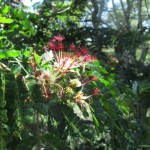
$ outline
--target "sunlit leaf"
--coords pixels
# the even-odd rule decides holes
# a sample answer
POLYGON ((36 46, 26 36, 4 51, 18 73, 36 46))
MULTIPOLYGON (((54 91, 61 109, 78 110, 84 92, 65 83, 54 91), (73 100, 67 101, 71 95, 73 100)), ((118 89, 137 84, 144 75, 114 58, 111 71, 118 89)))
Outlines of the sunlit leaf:
POLYGON ((24 35, 24 36, 29 38, 31 34, 29 31, 25 31, 24 33, 24 31, 20 31, 20 34, 24 35))
POLYGON ((106 86, 110 85, 110 83, 104 79, 102 77, 100 80, 101 84, 102 83, 106 86))
POLYGON ((27 50, 24 50, 23 52, 23 56, 24 55, 28 57, 31 56, 31 52, 27 50))
POLYGON ((13 22, 15 20, 12 19, 0 16, 0 23, 7 23, 5 24, 9 23, 8 24, 13 22))
POLYGON ((103 67, 101 66, 100 65, 99 69, 101 73, 108 74, 107 70, 103 67))
POLYGON ((4 58, 15 57, 19 56, 21 52, 18 50, 0 50, 0 59, 4 58))
POLYGON ((0 36, 0 40, 5 39, 6 39, 6 36, 0 36))
POLYGON ((7 5, 6 4, 2 10, 2 13, 5 14, 7 14, 9 12, 10 8, 11 7, 7 5))

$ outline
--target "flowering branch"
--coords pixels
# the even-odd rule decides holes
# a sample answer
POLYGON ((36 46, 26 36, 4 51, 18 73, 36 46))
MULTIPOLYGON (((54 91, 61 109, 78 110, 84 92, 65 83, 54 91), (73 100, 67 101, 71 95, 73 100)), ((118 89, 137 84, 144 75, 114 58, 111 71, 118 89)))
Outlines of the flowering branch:
POLYGON ((84 92, 83 93, 84 86, 92 81, 97 81, 97 79, 95 76, 85 77, 88 81, 83 82, 81 78, 81 74, 80 76, 76 73, 76 69, 82 69, 82 73, 86 65, 86 64, 92 61, 96 61, 96 58, 90 55, 88 50, 84 47, 78 48, 73 44, 70 45, 68 49, 69 51, 66 52, 65 47, 63 43, 64 37, 60 35, 56 36, 54 36, 54 38, 50 40, 48 46, 44 46, 43 48, 45 52, 41 57, 41 65, 39 64, 38 68, 41 68, 37 71, 37 65, 34 54, 33 52, 32 57, 31 65, 35 76, 42 88, 42 92, 44 97, 47 102, 53 99, 54 96, 62 100, 60 101, 65 101, 66 99, 70 101, 74 101, 76 103, 80 103, 80 104, 87 99, 91 98, 91 97, 100 93, 100 89, 95 89, 93 93, 90 95, 86 96, 84 92), (76 88, 80 88, 80 90, 76 91, 76 88), (80 78, 76 77, 79 76, 80 78), (36 73, 39 72, 38 74, 36 73))

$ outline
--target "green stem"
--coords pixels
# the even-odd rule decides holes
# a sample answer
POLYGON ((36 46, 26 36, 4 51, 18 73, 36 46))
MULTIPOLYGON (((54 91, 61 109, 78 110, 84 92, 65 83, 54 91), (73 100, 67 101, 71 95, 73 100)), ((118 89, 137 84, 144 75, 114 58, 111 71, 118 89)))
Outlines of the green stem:
POLYGON ((16 58, 14 58, 20 66, 25 72, 27 74, 29 74, 22 64, 19 62, 21 61, 16 58))
POLYGON ((37 143, 37 150, 40 150, 41 149, 40 140, 40 134, 39 121, 39 113, 37 111, 36 116, 36 129, 37 143))

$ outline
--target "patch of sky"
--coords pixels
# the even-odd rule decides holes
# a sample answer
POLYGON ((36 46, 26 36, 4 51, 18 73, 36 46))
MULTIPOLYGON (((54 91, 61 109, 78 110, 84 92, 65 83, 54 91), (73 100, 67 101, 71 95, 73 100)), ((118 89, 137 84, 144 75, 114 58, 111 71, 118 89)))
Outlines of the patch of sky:
POLYGON ((35 12, 33 8, 33 5, 37 3, 42 3, 44 1, 42 0, 22 0, 23 4, 29 8, 27 9, 31 12, 35 12))

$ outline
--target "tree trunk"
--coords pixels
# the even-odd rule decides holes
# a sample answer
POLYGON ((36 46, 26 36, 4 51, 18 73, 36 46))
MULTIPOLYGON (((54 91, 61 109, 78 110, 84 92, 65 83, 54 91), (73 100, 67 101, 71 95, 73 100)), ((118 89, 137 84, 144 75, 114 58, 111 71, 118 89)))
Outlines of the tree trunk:
POLYGON ((141 14, 142 10, 142 0, 137 0, 137 4, 138 12, 138 22, 137 29, 142 29, 142 18, 141 14))
POLYGON ((121 25, 119 19, 116 9, 116 7, 114 1, 115 0, 112 0, 112 4, 114 13, 115 15, 115 19, 113 20, 116 20, 115 23, 118 29, 121 29, 121 25))
POLYGON ((124 16, 124 24, 125 26, 124 27, 129 30, 130 30, 130 20, 131 6, 132 6, 130 0, 127 0, 126 3, 127 4, 126 9, 122 0, 120 0, 120 2, 124 16))
POLYGON ((148 19, 150 19, 150 14, 149 9, 148 5, 149 7, 148 3, 150 3, 146 1, 148 0, 145 0, 145 5, 147 12, 148 15, 148 19))
POLYGON ((92 4, 94 9, 92 13, 92 22, 94 29, 99 29, 100 22, 100 18, 98 18, 98 14, 99 10, 98 2, 95 0, 91 0, 92 4))
POLYGON ((95 35, 95 40, 96 44, 95 42, 97 50, 101 50, 102 46, 102 45, 99 44, 101 34, 100 29, 101 20, 102 14, 104 10, 105 2, 105 0, 101 0, 100 3, 96 0, 91 0, 91 4, 92 3, 94 9, 92 13, 92 22, 94 30, 96 34, 95 35))

